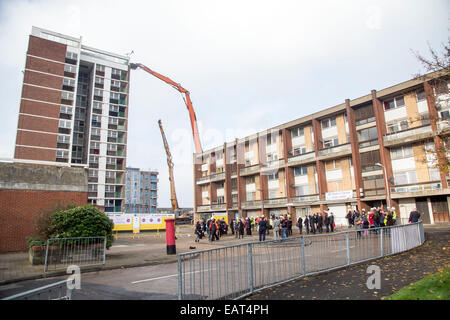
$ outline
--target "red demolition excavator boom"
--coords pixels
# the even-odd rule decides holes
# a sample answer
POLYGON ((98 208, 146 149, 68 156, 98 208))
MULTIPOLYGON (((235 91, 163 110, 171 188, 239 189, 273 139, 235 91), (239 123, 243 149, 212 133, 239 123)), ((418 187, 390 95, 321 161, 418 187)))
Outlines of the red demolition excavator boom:
POLYGON ((135 69, 140 68, 161 80, 167 83, 177 90, 182 94, 184 94, 183 99, 185 103, 188 110, 191 124, 196 153, 202 153, 202 151, 197 124, 196 116, 194 110, 190 97, 189 92, 180 85, 169 78, 158 73, 154 71, 142 64, 138 63, 131 63, 130 66, 131 69, 135 69))

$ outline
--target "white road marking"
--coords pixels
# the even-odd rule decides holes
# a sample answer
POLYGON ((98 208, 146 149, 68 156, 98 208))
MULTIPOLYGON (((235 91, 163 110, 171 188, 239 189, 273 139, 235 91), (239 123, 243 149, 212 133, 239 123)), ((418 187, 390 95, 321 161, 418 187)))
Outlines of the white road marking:
MULTIPOLYGON (((174 274, 170 275, 153 278, 145 279, 132 282, 131 283, 131 284, 135 284, 145 282, 157 280, 174 277, 176 277, 179 275, 177 274, 174 274)), ((184 273, 184 275, 188 274, 192 274, 201 272, 212 271, 217 269, 208 269, 206 270, 192 272, 184 273)))

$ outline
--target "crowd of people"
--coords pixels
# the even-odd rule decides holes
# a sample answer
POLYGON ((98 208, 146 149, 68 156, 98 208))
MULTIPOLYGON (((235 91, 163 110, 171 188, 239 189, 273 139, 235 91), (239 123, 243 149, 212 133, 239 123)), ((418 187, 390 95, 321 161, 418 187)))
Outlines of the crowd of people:
MULTIPOLYGON (((292 233, 293 222, 289 213, 279 216, 272 215, 269 220, 265 216, 259 217, 250 217, 231 220, 228 226, 223 217, 216 221, 214 217, 207 220, 203 219, 197 222, 195 228, 196 242, 207 236, 209 241, 215 241, 219 240, 221 236, 227 234, 229 227, 231 230, 231 234, 240 239, 244 238, 244 235, 251 236, 254 229, 259 235, 259 241, 265 241, 266 237, 272 229, 274 239, 276 240, 288 238, 292 233)), ((378 227, 387 227, 396 225, 397 219, 397 214, 394 207, 389 207, 385 208, 381 207, 376 208, 374 207, 367 212, 363 208, 360 213, 358 210, 349 210, 346 216, 349 228, 355 228, 358 238, 369 233, 370 229, 375 229, 371 231, 378 234, 378 227)), ((323 215, 318 213, 311 214, 298 218, 296 224, 300 234, 303 234, 303 225, 305 228, 306 234, 327 233, 335 231, 335 219, 332 212, 325 212, 323 215)), ((415 207, 410 214, 409 223, 419 222, 420 214, 415 207)))

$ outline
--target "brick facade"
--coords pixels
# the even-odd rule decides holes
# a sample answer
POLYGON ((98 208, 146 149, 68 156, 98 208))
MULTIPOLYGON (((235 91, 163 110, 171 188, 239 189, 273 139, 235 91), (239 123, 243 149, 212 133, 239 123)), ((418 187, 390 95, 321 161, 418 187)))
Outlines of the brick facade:
POLYGON ((1 217, 0 230, 0 253, 19 251, 24 251, 28 249, 26 238, 33 235, 33 223, 40 212, 54 208, 56 204, 67 205, 73 204, 82 206, 87 204, 87 192, 70 192, 15 190, 0 190, 0 213, 1 217))

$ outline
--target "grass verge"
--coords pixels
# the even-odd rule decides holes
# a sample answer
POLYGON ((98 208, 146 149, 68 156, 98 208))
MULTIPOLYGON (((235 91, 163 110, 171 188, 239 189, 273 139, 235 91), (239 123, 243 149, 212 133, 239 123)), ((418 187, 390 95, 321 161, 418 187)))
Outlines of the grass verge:
POLYGON ((429 275, 426 277, 410 285, 403 288, 397 292, 389 296, 381 298, 384 300, 450 300, 450 267, 447 267, 440 270, 437 273, 429 275))

